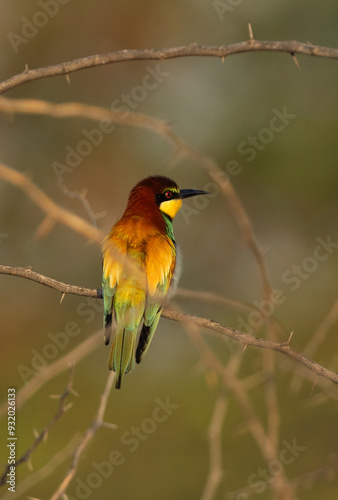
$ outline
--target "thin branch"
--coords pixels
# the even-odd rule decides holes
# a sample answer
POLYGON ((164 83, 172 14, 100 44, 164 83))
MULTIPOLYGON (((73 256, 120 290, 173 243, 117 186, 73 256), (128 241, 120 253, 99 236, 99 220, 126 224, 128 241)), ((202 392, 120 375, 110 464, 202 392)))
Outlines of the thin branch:
POLYGON ((338 374, 334 373, 308 358, 294 349, 286 342, 282 343, 275 342, 251 336, 247 334, 239 332, 231 328, 206 318, 202 318, 166 309, 163 309, 162 316, 172 320, 183 322, 190 321, 198 326, 215 331, 231 339, 236 341, 245 346, 252 346, 269 349, 282 353, 290 358, 306 367, 317 375, 328 379, 338 384, 338 374))
MULTIPOLYGON (((44 480, 45 479, 50 478, 53 473, 65 460, 69 456, 73 453, 75 446, 77 446, 81 437, 79 432, 72 436, 70 440, 65 447, 61 450, 55 453, 49 461, 39 469, 35 472, 29 475, 25 478, 20 480, 16 485, 15 494, 14 498, 18 498, 35 485, 44 480)), ((12 500, 13 496, 13 493, 9 491, 0 500, 12 500)))
POLYGON ((258 311, 258 309, 255 305, 242 301, 234 299, 227 298, 212 292, 206 291, 194 290, 186 289, 179 287, 174 295, 179 297, 197 300, 214 304, 218 304, 226 307, 244 312, 248 314, 253 311, 258 311))
MULTIPOLYGON (((72 462, 67 474, 57 489, 51 497, 50 500, 56 500, 66 493, 65 492, 76 473, 81 455, 85 450, 93 438, 97 431, 104 423, 104 417, 109 395, 111 391, 115 377, 115 372, 109 372, 109 373, 104 391, 101 396, 100 404, 95 418, 91 425, 88 428, 83 439, 77 447, 74 453, 72 462)), ((113 423, 109 425, 112 427, 113 423)))
MULTIPOLYGON (((89 239, 101 244, 104 236, 100 230, 80 217, 65 209, 58 205, 44 193, 25 175, 1 163, 0 164, 0 177, 11 184, 20 188, 45 212, 46 217, 42 224, 45 229, 38 228, 38 233, 44 234, 47 226, 49 231, 53 225, 58 222, 85 236, 89 239)), ((110 247, 110 253, 128 268, 131 269, 141 282, 145 280, 145 273, 138 268, 132 259, 125 255, 116 248, 110 247)))
MULTIPOLYGON (((322 481, 329 481, 336 477, 338 472, 338 458, 336 454, 330 459, 330 463, 318 469, 311 471, 305 473, 289 480, 289 484, 295 489, 303 489, 309 491, 315 482, 322 481)), ((257 491, 254 484, 240 489, 232 493, 226 494, 225 499, 234 500, 238 498, 253 498, 257 491)), ((270 491, 272 486, 272 481, 265 481, 265 487, 270 491)))
POLYGON ((79 233, 85 236, 89 239, 97 242, 101 242, 103 237, 102 233, 92 225, 80 217, 66 210, 58 205, 42 191, 25 175, 1 163, 0 164, 0 178, 23 190, 31 200, 56 222, 62 223, 79 233))
MULTIPOLYGON (((308 342, 304 348, 304 354, 308 357, 313 357, 319 347, 325 339, 327 335, 329 330, 332 326, 338 319, 338 299, 337 299, 312 336, 310 337, 308 342)), ((291 388, 294 392, 299 392, 302 386, 302 380, 296 372, 290 384, 291 388)))
MULTIPOLYGON (((237 377, 237 372, 239 368, 241 359, 238 355, 231 357, 229 362, 226 366, 221 363, 217 357, 209 348, 202 336, 196 323, 185 323, 185 327, 188 333, 193 340, 200 354, 201 358, 209 368, 216 371, 220 378, 225 389, 232 391, 245 418, 249 430, 252 436, 260 450, 264 458, 267 462, 278 459, 277 451, 269 436, 266 432, 263 425, 255 411, 253 406, 247 393, 248 388, 245 382, 237 377)), ((276 494, 276 499, 291 500, 291 488, 284 473, 282 473, 274 478, 273 483, 276 494)))
MULTIPOLYGON (((74 393, 73 387, 74 369, 73 364, 70 368, 70 373, 68 382, 66 387, 64 391, 58 398, 60 400, 58 410, 54 416, 41 432, 37 435, 35 440, 33 443, 19 459, 17 459, 14 465, 16 467, 20 464, 25 462, 29 464, 33 453, 37 447, 42 441, 46 439, 50 430, 63 414, 71 408, 71 404, 66 404, 66 400, 69 395, 74 393)), ((10 470, 11 466, 7 465, 0 479, 0 486, 6 484, 7 474, 10 470)))
POLYGON ((11 114, 15 113, 20 114, 28 114, 42 116, 49 116, 60 119, 69 118, 84 118, 96 121, 106 120, 115 123, 139 127, 154 131, 161 135, 163 133, 169 134, 169 131, 165 132, 166 128, 171 129, 167 122, 153 117, 132 111, 122 111, 118 109, 109 109, 93 105, 74 102, 60 103, 55 103, 38 99, 9 99, 4 97, 0 97, 0 110, 5 113, 11 114))
POLYGON ((88 297, 98 298, 102 298, 102 290, 98 289, 91 289, 63 283, 51 278, 47 277, 32 270, 31 267, 17 267, 5 265, 0 265, 0 274, 4 274, 22 277, 36 282, 44 285, 65 294, 73 294, 88 297))
MULTIPOLYGON (((240 332, 209 319, 186 314, 176 311, 165 309, 162 312, 162 316, 169 319, 181 322, 191 322, 200 327, 215 331, 231 339, 236 341, 245 346, 252 346, 274 350, 284 354, 299 363, 305 366, 319 376, 326 378, 338 384, 338 374, 334 373, 308 358, 291 347, 288 342, 280 343, 251 336, 247 334, 240 332)), ((19 271, 14 275, 24 277, 39 282, 44 278, 44 284, 53 288, 57 287, 60 292, 59 287, 64 287, 71 286, 60 282, 56 282, 50 278, 42 275, 35 276, 39 274, 34 272, 34 276, 30 276, 25 273, 26 268, 16 268, 23 271, 19 271)), ((73 284, 71 293, 76 295, 98 297, 98 293, 97 289, 92 289, 90 294, 89 289, 78 287, 78 291, 73 284)), ((12 270, 12 266, 4 266, 0 265, 0 274, 11 274, 12 270), (10 273, 6 272, 8 267, 10 268, 10 273)))
POLYGON ((217 490, 223 477, 221 435, 222 429, 228 406, 228 400, 224 394, 221 394, 217 399, 208 431, 209 443, 209 452, 210 460, 209 473, 202 495, 201 500, 212 500, 215 498, 217 490))
POLYGON ((129 50, 129 49, 108 53, 89 56, 58 64, 31 70, 27 68, 22 72, 0 83, 0 93, 3 93, 18 86, 28 82, 44 78, 60 75, 67 75, 73 72, 81 70, 118 62, 140 60, 162 60, 181 57, 200 56, 207 56, 218 57, 222 59, 230 55, 247 52, 266 51, 272 51, 285 52, 293 55, 297 53, 300 54, 337 59, 338 57, 338 49, 314 45, 297 41, 262 41, 252 39, 245 41, 224 46, 201 46, 197 44, 192 44, 178 47, 159 49, 147 49, 129 50))
MULTIPOLYGON (((75 365, 79 360, 92 353, 95 348, 99 346, 102 342, 103 337, 102 330, 98 330, 88 338, 83 341, 72 350, 40 371, 22 387, 18 391, 16 397, 16 408, 18 410, 44 385, 59 374, 67 370, 70 364, 75 365)), ((0 418, 7 413, 7 400, 0 407, 0 418)))
POLYGON ((318 469, 311 471, 299 476, 294 478, 290 481, 295 488, 302 488, 309 491, 312 486, 315 482, 320 480, 329 481, 337 477, 338 473, 338 455, 334 454, 330 459, 329 464, 326 465, 318 469))
POLYGON ((321 322, 314 334, 312 335, 304 349, 305 354, 312 357, 315 353, 324 340, 329 330, 334 324, 338 319, 338 299, 337 299, 330 310, 321 322))

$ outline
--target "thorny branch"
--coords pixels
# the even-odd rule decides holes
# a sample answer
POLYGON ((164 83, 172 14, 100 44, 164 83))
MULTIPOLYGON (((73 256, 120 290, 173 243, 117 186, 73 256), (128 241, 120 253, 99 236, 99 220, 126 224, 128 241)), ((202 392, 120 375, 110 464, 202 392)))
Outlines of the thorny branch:
POLYGON ((59 486, 49 500, 57 500, 62 496, 64 499, 65 492, 76 473, 81 456, 93 438, 98 429, 103 426, 111 428, 116 428, 114 424, 104 422, 104 416, 109 397, 115 377, 115 372, 109 372, 109 373, 104 391, 101 396, 100 404, 95 418, 91 425, 88 428, 83 439, 77 447, 74 453, 71 465, 68 472, 59 486))
MULTIPOLYGON (((36 374, 27 384, 22 386, 18 391, 16 397, 16 409, 19 410, 25 403, 31 397, 45 384, 61 373, 67 370, 70 363, 75 365, 79 361, 92 352, 102 341, 102 331, 100 330, 94 333, 88 338, 83 341, 73 349, 63 356, 47 366, 36 374)), ((0 419, 7 411, 7 402, 5 401, 0 407, 0 419)))
MULTIPOLYGON (((54 454, 47 463, 46 463, 39 469, 19 481, 16 487, 15 493, 17 498, 28 490, 40 482, 49 478, 56 469, 70 456, 71 456, 81 437, 79 432, 76 432, 64 448, 54 454)), ((2 500, 13 500, 13 493, 10 491, 0 498, 2 500)), ((31 497, 26 497, 27 499, 36 500, 31 497)))
POLYGON ((287 41, 262 41, 251 38, 249 40, 223 46, 202 46, 195 43, 178 47, 158 49, 127 49, 115 52, 93 55, 62 63, 48 66, 31 70, 27 68, 22 72, 0 83, 0 93, 3 93, 18 86, 28 82, 44 78, 60 75, 67 75, 73 72, 81 70, 118 62, 141 60, 163 60, 182 57, 201 56, 217 57, 223 59, 230 55, 247 52, 268 51, 284 52, 292 55, 299 54, 338 59, 338 49, 314 45, 293 40, 287 41))
MULTIPOLYGON (((289 341, 280 343, 251 336, 247 334, 240 332, 209 319, 190 315, 178 311, 163 309, 162 316, 168 319, 183 322, 191 322, 200 327, 203 327, 220 333, 228 338, 238 342, 246 347, 252 346, 274 350, 284 354, 299 363, 305 366, 317 375, 328 379, 338 384, 338 374, 334 373, 308 358, 294 349, 289 345, 289 341)), ((17 268, 10 266, 0 265, 0 274, 13 274, 41 283, 64 293, 70 293, 83 296, 99 298, 100 292, 96 289, 91 289, 79 287, 62 283, 25 268, 17 268), (71 292, 67 292, 68 287, 70 287, 71 292)))
MULTIPOLYGON (((33 443, 20 458, 17 459, 14 465, 15 467, 22 463, 30 464, 31 457, 33 453, 37 447, 42 441, 47 439, 49 431, 64 413, 69 410, 73 403, 66 404, 67 397, 71 394, 76 394, 73 388, 74 368, 75 367, 71 366, 69 380, 67 384, 66 388, 63 393, 59 396, 51 396, 52 399, 59 399, 59 406, 57 411, 54 416, 41 432, 37 435, 35 440, 33 443)), ((0 479, 0 486, 6 484, 7 475, 11 467, 10 465, 7 465, 0 479)))

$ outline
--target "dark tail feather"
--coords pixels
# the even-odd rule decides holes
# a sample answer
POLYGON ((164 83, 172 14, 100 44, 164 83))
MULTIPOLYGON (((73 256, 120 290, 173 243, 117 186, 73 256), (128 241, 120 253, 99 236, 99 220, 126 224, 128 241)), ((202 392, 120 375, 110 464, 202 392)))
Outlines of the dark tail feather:
POLYGON ((107 313, 109 314, 105 314, 104 319, 104 333, 105 345, 108 345, 110 341, 112 326, 112 313, 107 313))
POLYGON ((116 374, 116 378, 115 387, 117 389, 121 389, 122 378, 122 374, 121 373, 117 373, 119 374, 116 374))
MULTIPOLYGON (((139 364, 142 360, 146 354, 148 350, 153 337, 157 327, 161 315, 162 307, 161 305, 157 310, 155 317, 152 319, 151 324, 147 325, 144 323, 141 331, 137 348, 136 353, 136 362, 139 364)), ((148 320, 145 318, 145 322, 148 320)))
POLYGON ((143 354, 146 349, 148 345, 150 333, 150 327, 143 325, 140 335, 138 344, 136 352, 136 361, 138 364, 142 361, 143 354))

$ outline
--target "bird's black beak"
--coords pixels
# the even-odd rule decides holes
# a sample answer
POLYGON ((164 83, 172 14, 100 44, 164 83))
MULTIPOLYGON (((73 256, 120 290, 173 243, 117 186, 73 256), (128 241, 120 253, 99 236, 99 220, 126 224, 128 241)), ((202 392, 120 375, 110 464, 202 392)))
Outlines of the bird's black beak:
POLYGON ((209 194, 209 192, 201 190, 187 189, 181 189, 179 193, 178 198, 183 199, 194 196, 199 195, 205 194, 209 194))

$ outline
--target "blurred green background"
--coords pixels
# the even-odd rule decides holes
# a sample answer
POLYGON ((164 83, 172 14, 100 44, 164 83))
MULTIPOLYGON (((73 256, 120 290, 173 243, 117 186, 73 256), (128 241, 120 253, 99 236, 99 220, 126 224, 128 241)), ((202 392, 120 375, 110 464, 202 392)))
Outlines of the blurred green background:
MULTIPOLYGON (((338 61, 299 55, 300 71, 286 53, 248 53, 229 57, 223 62, 216 58, 182 58, 159 62, 160 69, 168 75, 139 102, 131 101, 136 111, 167 120, 188 144, 215 159, 224 172, 232 159, 239 163, 241 173, 230 177, 248 213, 268 267, 273 288, 282 290, 286 298, 274 311, 287 332, 294 331, 292 345, 301 352, 337 298, 338 253, 337 248, 293 289, 284 274, 313 254, 320 238, 338 243, 337 151, 338 61), (271 118, 283 111, 292 116, 279 132, 269 133, 271 118), (246 152, 251 136, 264 138, 252 153, 246 152)), ((156 499, 200 499, 208 473, 209 463, 207 431, 219 386, 210 382, 197 351, 181 325, 162 319, 150 350, 143 363, 125 381, 122 391, 111 394, 105 419, 118 425, 116 430, 101 428, 81 459, 79 470, 68 491, 69 498, 156 499), (151 417, 159 399, 179 406, 132 451, 121 436, 151 417), (76 489, 95 471, 92 463, 106 461, 113 450, 119 450, 125 461, 89 495, 76 489)), ((0 25, 1 55, 1 81, 28 68, 42 67, 88 55, 127 49, 172 47, 187 44, 224 45, 248 39, 248 21, 257 40, 296 40, 334 47, 338 47, 338 3, 332 2, 254 1, 113 1, 51 2, 58 11, 30 38, 14 47, 10 33, 19 34, 48 1, 16 2, 2 0, 0 25)), ((141 178, 155 173, 172 176, 182 188, 207 188, 210 179, 199 165, 187 159, 172 167, 170 145, 153 132, 120 125, 58 182, 53 162, 65 163, 67 147, 75 148, 97 124, 87 120, 0 114, 1 162, 27 174, 55 202, 97 225, 105 234, 123 212, 129 191, 141 178), (86 191, 86 205, 73 194, 86 191)), ((82 330, 56 356, 57 360, 102 326, 100 303, 68 295, 60 305, 60 293, 23 279, 1 275, 1 402, 6 400, 7 388, 24 386, 18 366, 32 367, 33 350, 41 354, 52 334, 63 332, 71 320, 82 330), (81 302, 86 315, 76 312, 81 302)), ((188 219, 179 213, 175 222, 175 234, 185 261, 180 286, 194 290, 203 290, 249 302, 261 299, 261 284, 254 259, 242 239, 224 198, 219 193, 188 219)), ((32 266, 34 270, 64 282, 95 288, 101 287, 101 248, 59 224, 42 242, 33 237, 44 215, 23 193, 0 179, 0 264, 32 266)), ((334 383, 312 386, 316 376, 302 369, 297 376, 306 380, 300 392, 290 390, 296 365, 276 354, 276 376, 281 422, 279 450, 284 440, 306 447, 292 463, 283 467, 290 480, 325 467, 337 450, 337 392, 334 383)), ((70 74, 70 85, 64 76, 30 82, 7 93, 5 97, 45 99, 54 102, 80 102, 108 107, 141 84, 150 67, 155 70, 157 61, 139 61, 104 66, 70 74)), ((84 433, 94 416, 106 381, 108 349, 102 344, 75 367, 74 388, 80 396, 68 398, 75 404, 51 429, 47 442, 40 445, 31 458, 35 471, 45 464, 78 433, 84 433)), ((249 498, 232 493, 247 487, 249 476, 268 466, 248 431, 234 396, 228 393, 229 406, 222 432, 224 477, 214 499, 249 498)), ((46 384, 17 414, 18 456, 34 442, 33 428, 41 430, 56 412, 58 402, 48 397, 63 392, 68 376, 65 372, 46 384)), ((209 317, 237 329, 247 315, 223 306, 176 297, 175 303, 188 313, 209 317)), ((22 495, 11 494, 11 498, 49 498, 63 478, 70 464, 69 455, 53 473, 22 495)), ((337 499, 337 478, 321 478, 297 490, 298 499, 337 499)), ((314 359, 329 369, 337 370, 337 323, 330 328, 314 359)), ((252 348, 245 351, 240 377, 244 378, 262 370, 262 352, 252 348)), ((256 413, 266 422, 263 381, 248 392, 256 413)), ((204 334, 204 338, 223 363, 232 355, 222 339, 204 334)), ((25 464, 17 468, 18 484, 31 474, 25 464)), ((8 461, 2 437, 0 463, 8 461)), ((274 498, 267 489, 251 497, 274 498)), ((6 419, 1 420, 1 436, 6 436, 6 419)), ((197 209, 192 199, 186 205, 197 209)), ((263 329, 255 334, 267 336, 263 329)))

